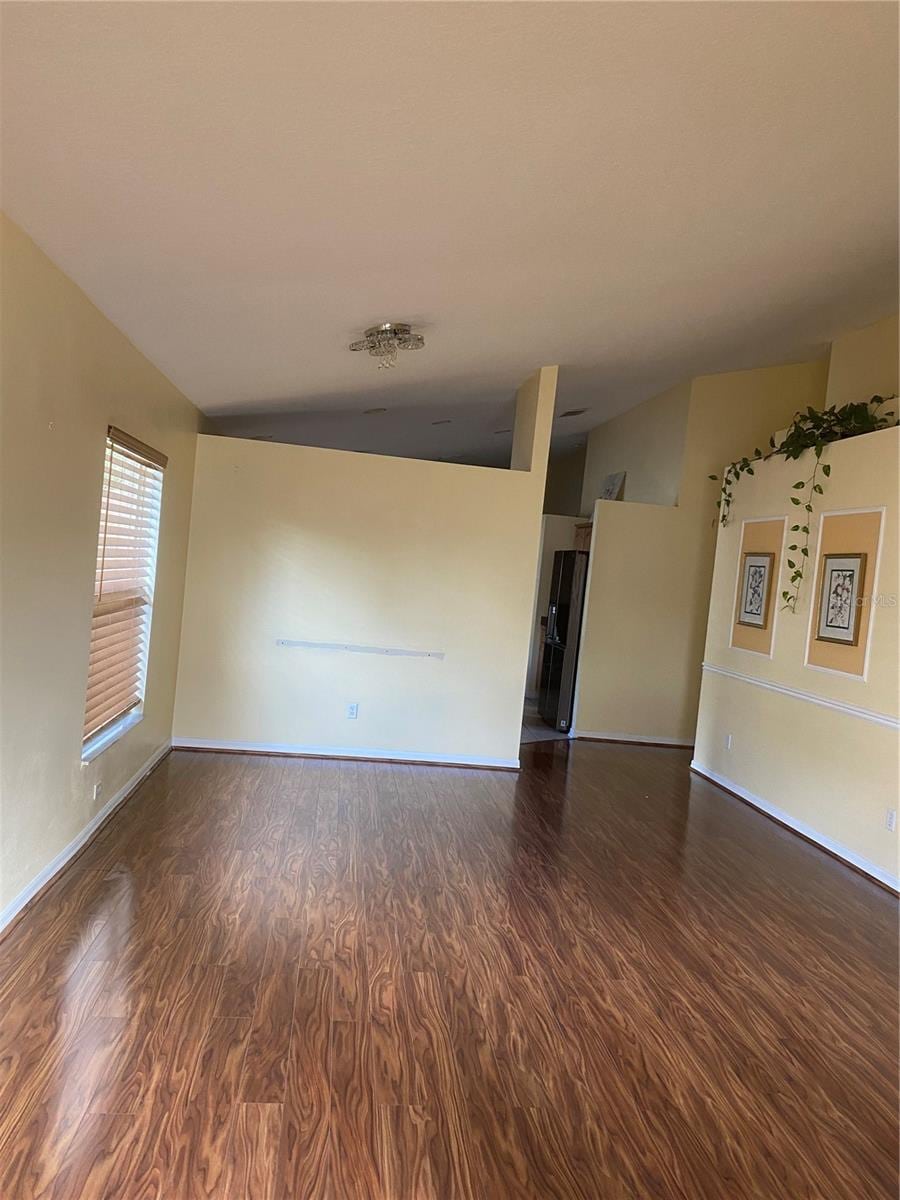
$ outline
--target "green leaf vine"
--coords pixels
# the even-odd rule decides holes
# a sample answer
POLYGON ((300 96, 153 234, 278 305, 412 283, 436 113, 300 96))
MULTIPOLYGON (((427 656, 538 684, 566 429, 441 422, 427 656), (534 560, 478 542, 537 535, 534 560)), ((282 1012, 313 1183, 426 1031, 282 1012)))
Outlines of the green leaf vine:
MULTIPOLYGON (((885 429, 897 424, 895 411, 882 411, 882 406, 891 398, 875 395, 871 399, 820 410, 808 407, 805 412, 797 412, 780 443, 770 436, 768 450, 755 449, 752 456, 745 456, 731 463, 722 474, 720 495, 717 501, 718 520, 723 526, 728 523, 734 486, 742 475, 754 475, 754 464, 781 454, 786 460, 798 460, 809 449, 814 455, 811 474, 793 484, 790 503, 799 510, 796 521, 789 530, 797 536, 788 548, 789 587, 781 593, 784 608, 795 612, 809 557, 810 532, 815 498, 824 494, 823 480, 831 476, 831 465, 821 460, 825 447, 830 443, 885 429)), ((718 482, 720 477, 712 473, 708 478, 718 482)))

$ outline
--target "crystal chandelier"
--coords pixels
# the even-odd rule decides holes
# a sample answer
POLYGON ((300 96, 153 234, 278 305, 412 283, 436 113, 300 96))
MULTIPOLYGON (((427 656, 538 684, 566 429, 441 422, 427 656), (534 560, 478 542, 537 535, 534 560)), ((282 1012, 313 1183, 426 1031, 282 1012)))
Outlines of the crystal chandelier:
POLYGON ((349 349, 353 351, 368 351, 369 355, 377 358, 379 368, 390 368, 396 365, 398 354, 401 349, 420 349, 424 347, 424 339, 422 335, 413 333, 410 325, 405 323, 387 322, 371 327, 366 330, 363 338, 350 344, 349 349))

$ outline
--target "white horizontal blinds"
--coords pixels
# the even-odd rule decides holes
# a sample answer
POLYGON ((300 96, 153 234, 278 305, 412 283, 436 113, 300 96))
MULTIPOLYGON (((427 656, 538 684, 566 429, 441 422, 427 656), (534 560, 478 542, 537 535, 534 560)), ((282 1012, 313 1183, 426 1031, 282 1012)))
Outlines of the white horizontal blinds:
POLYGON ((107 438, 95 582, 88 681, 83 735, 86 740, 142 702, 146 670, 165 457, 111 426, 107 438))

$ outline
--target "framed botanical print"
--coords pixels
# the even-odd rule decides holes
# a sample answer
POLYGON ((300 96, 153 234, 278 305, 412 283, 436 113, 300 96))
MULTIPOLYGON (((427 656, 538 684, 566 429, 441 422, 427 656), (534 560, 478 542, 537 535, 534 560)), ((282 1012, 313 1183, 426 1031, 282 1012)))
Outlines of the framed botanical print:
POLYGON ((765 629, 768 625, 773 577, 774 554, 768 553, 747 552, 743 554, 737 624, 765 629))
POLYGON ((864 585, 866 566, 866 554, 825 554, 818 608, 816 640, 855 646, 858 642, 862 609, 860 598, 864 585))

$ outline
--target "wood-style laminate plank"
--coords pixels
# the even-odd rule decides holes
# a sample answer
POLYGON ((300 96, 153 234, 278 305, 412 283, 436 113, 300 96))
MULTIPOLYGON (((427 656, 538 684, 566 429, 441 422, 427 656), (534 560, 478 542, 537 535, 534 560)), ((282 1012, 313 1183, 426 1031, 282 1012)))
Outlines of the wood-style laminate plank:
POLYGON ((894 1200, 897 1184, 897 908, 895 898, 689 772, 684 751, 547 741, 523 748, 520 773, 183 752, 170 755, 0 944, 0 1195, 18 1200, 615 1200, 894 1200))
POLYGON ((77 1135, 66 1156, 55 1171, 51 1190, 48 1194, 51 1200, 71 1200, 75 1197, 99 1197, 108 1198, 129 1196, 132 1183, 129 1171, 130 1159, 125 1150, 135 1138, 138 1119, 132 1114, 89 1114, 83 1117, 77 1128, 77 1135))
POLYGON ((379 1168, 378 1137, 371 1072, 371 1055, 369 1043, 369 1025, 367 1021, 332 1020, 331 1029, 331 1099, 329 1165, 330 1195, 348 1200, 369 1200, 380 1195, 381 1184, 379 1168))
POLYGON ((427 1108, 415 1106, 380 1105, 377 1112, 379 1169, 381 1192, 385 1200, 443 1200, 431 1159, 430 1147, 438 1136, 437 1123, 427 1108))
POLYGON ((169 978, 170 989, 158 996, 152 1015, 129 1021, 117 1047, 118 1052, 92 1097, 91 1112, 109 1114, 135 1113, 155 1102, 168 1111, 170 1102, 187 1082, 185 1075, 192 1064, 190 1055, 199 1053, 201 1043, 213 1014, 222 985, 223 969, 204 966, 189 967, 186 971, 174 970, 169 978))
POLYGON ((275 1200, 292 1200, 299 1196, 314 1200, 326 1200, 329 1196, 329 1144, 331 1113, 331 1019, 332 981, 330 969, 300 968, 292 1017, 290 1044, 274 1192, 275 1200))
POLYGON ((373 1096, 379 1105, 417 1106, 425 1099, 421 1073, 417 1067, 413 1053, 408 1010, 403 979, 398 970, 390 965, 394 960, 388 959, 388 965, 382 969, 380 964, 385 959, 381 958, 373 961, 370 972, 369 1003, 367 1017, 370 1029, 370 1046, 373 1096))
POLYGON ((240 1084, 239 1097, 243 1103, 280 1104, 284 1101, 287 1066, 290 1051, 291 1031, 299 968, 304 940, 304 929, 300 922, 277 919, 269 926, 269 939, 262 970, 240 1084))
POLYGON ((233 1111, 222 1194, 223 1200, 272 1200, 275 1191, 282 1120, 282 1105, 268 1103, 241 1103, 233 1111))
POLYGON ((438 1136, 432 1139, 430 1150, 432 1165, 441 1194, 463 1199, 477 1195, 472 1175, 472 1158, 471 1133, 466 1116, 465 1097, 459 1076, 449 1027, 441 998, 438 977, 432 972, 413 972, 408 976, 406 989, 412 1050, 430 1111, 442 1118, 438 1123, 438 1136))
POLYGON ((91 1095, 106 1071, 122 1031, 123 1021, 111 1018, 89 1017, 82 1022, 49 1067, 42 1065, 38 1086, 23 1094, 20 1101, 4 1109, 2 1145, 0 1149, 0 1196, 26 1200, 44 1200, 52 1195, 57 1176, 77 1149, 79 1123, 88 1109, 91 1095))
POLYGON ((188 1200, 204 1200, 208 1197, 226 1197, 229 1191, 228 1167, 231 1157, 237 1094, 251 1033, 250 1019, 217 1017, 210 1021, 176 1118, 174 1157, 169 1164, 167 1185, 172 1194, 188 1200))

